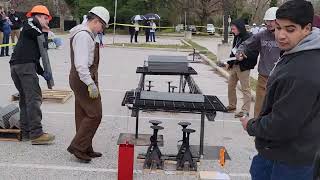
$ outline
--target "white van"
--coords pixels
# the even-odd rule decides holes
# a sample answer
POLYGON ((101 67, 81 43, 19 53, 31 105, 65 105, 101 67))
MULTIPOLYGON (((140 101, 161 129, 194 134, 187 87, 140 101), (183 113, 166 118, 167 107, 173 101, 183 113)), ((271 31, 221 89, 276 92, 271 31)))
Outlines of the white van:
POLYGON ((207 24, 207 33, 211 34, 215 34, 215 28, 213 24, 207 24))

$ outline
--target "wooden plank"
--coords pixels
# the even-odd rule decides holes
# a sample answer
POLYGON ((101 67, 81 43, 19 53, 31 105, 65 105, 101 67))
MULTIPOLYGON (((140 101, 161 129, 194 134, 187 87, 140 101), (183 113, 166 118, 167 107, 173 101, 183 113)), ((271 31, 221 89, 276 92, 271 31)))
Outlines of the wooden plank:
POLYGON ((0 141, 12 141, 17 142, 21 140, 21 130, 19 129, 0 129, 0 141), (4 137, 6 136, 11 136, 9 137, 4 137), (14 136, 16 137, 11 137, 14 136))
POLYGON ((11 138, 0 138, 0 141, 4 141, 13 142, 19 142, 20 140, 19 139, 11 138))
POLYGON ((71 93, 69 94, 64 98, 61 100, 61 103, 64 103, 73 96, 72 95, 71 93))
POLYGON ((0 133, 13 133, 17 134, 21 132, 21 130, 19 129, 0 129, 0 133))
MULTIPOLYGON (((58 102, 63 103, 64 103, 73 96, 73 92, 69 90, 43 90, 42 92, 42 96, 43 100, 58 100, 58 102)), ((12 101, 15 101, 19 100, 19 94, 17 93, 13 95, 12 96, 12 101)))

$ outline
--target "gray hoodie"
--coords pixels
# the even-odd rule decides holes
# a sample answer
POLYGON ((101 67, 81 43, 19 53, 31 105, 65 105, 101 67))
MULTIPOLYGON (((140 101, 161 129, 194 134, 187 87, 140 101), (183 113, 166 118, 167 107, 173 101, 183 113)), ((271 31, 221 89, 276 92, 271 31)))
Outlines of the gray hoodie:
POLYGON ((70 30, 70 38, 73 38, 72 44, 74 53, 74 59, 75 67, 79 75, 81 81, 87 85, 94 83, 93 79, 91 77, 90 73, 89 68, 93 63, 94 60, 95 36, 87 26, 86 23, 85 24, 81 24, 76 26, 70 30))
POLYGON ((275 40, 275 36, 274 33, 268 30, 264 30, 252 36, 240 45, 238 49, 238 52, 243 52, 248 55, 248 51, 252 51, 255 50, 260 52, 260 58, 258 68, 259 75, 260 74, 264 76, 269 76, 270 73, 280 56, 280 50, 275 40))
POLYGON ((284 53, 268 80, 266 96, 263 105, 262 110, 258 118, 249 121, 247 127, 248 134, 256 137, 255 143, 257 149, 261 155, 269 160, 273 160, 294 165, 312 165, 315 154, 320 148, 320 80, 319 75, 320 63, 319 59, 320 55, 320 33, 319 29, 314 29, 311 34, 306 37, 292 49, 284 53))

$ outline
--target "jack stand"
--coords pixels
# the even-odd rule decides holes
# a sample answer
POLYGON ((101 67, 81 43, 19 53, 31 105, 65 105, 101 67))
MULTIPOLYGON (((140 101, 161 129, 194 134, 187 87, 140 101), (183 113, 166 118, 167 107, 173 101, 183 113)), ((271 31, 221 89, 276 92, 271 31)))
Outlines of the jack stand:
POLYGON ((149 147, 148 148, 144 164, 144 168, 147 169, 153 168, 154 166, 158 169, 163 169, 163 166, 164 162, 161 158, 162 154, 158 146, 157 142, 158 131, 164 129, 163 127, 155 125, 151 126, 151 127, 154 131, 152 136, 150 138, 151 143, 149 147))
POLYGON ((150 120, 149 123, 150 123, 154 126, 157 126, 163 122, 155 120, 150 120))
MULTIPOLYGON (((178 160, 177 158, 177 165, 176 169, 179 170, 183 170, 185 166, 186 161, 187 162, 189 167, 189 170, 196 171, 197 171, 197 164, 193 159, 192 152, 191 154, 189 142, 190 138, 190 133, 194 133, 196 131, 193 129, 183 129, 182 131, 187 134, 185 141, 186 141, 185 148, 185 152, 182 151, 183 152, 182 155, 181 154, 178 160)), ((181 148, 179 149, 181 150, 181 148)), ((178 156, 177 157, 178 159, 178 156)))
MULTIPOLYGON (((187 133, 183 132, 182 144, 179 150, 177 157, 177 161, 180 161, 178 160, 182 159, 184 152, 185 154, 186 148, 186 144, 187 144, 186 140, 187 136, 186 138, 186 134, 187 133)), ((182 126, 183 130, 187 128, 187 126, 191 125, 191 123, 187 122, 179 122, 178 125, 182 126)))

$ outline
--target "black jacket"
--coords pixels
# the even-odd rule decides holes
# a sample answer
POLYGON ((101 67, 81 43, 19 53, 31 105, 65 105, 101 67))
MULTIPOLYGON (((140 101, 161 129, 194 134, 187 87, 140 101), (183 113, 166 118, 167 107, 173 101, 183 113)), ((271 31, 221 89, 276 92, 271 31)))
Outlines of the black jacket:
POLYGON ((267 159, 294 165, 312 165, 313 160, 316 152, 320 147, 320 80, 319 75, 320 63, 319 59, 320 55, 320 30, 319 33, 314 33, 300 42, 298 46, 289 52, 285 52, 269 77, 267 85, 267 91, 262 110, 258 118, 250 120, 247 125, 248 134, 256 137, 255 142, 258 152, 267 159))
POLYGON ((1 13, 0 16, 0 32, 3 32, 3 27, 5 20, 6 22, 5 15, 4 17, 1 13))
POLYGON ((11 25, 12 30, 16 30, 21 28, 22 26, 22 21, 20 17, 21 16, 16 15, 18 14, 16 13, 11 14, 10 12, 9 18, 12 23, 12 27, 11 25))
POLYGON ((42 33, 42 29, 40 24, 36 18, 29 18, 28 20, 24 22, 22 31, 16 46, 15 46, 11 59, 9 63, 12 65, 16 64, 33 63, 39 63, 40 55, 39 47, 38 44, 37 40, 37 36, 40 36, 42 33))
POLYGON ((133 26, 129 26, 129 34, 133 35, 134 33, 135 35, 135 27, 133 26))
MULTIPOLYGON (((236 64, 240 66, 240 70, 243 71, 249 70, 254 68, 257 63, 257 60, 259 53, 258 51, 248 50, 247 54, 247 58, 241 61, 235 60, 229 61, 227 62, 229 65, 231 69, 233 65, 236 64)), ((243 42, 248 39, 251 35, 246 30, 244 21, 240 19, 233 21, 231 24, 236 26, 238 29, 240 33, 240 34, 234 37, 233 44, 232 48, 238 48, 242 42, 243 42)), ((235 53, 234 55, 231 51, 230 57, 235 57, 235 53)))
MULTIPOLYGON (((150 29, 152 28, 149 28, 145 27, 144 30, 145 30, 145 34, 149 34, 150 33, 150 29)), ((150 26, 150 22, 148 21, 144 23, 144 26, 150 26)))

